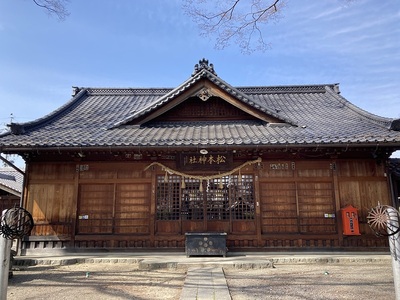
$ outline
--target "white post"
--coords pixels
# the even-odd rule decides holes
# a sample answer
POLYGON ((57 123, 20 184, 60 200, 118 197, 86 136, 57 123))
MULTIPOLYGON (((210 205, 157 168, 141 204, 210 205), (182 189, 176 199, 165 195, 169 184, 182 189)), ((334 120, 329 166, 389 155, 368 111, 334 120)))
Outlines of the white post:
MULTIPOLYGON (((8 279, 9 273, 10 257, 12 242, 12 240, 7 239, 2 236, 0 236, 0 289, 0 300, 6 300, 7 298, 8 279)), ((4 215, 7 210, 2 211, 2 215, 4 215)))
MULTIPOLYGON (((392 259, 392 263, 394 282, 396 300, 400 300, 400 234, 398 231, 397 233, 389 237, 390 250, 392 259)), ((396 220, 389 218, 388 223, 388 232, 392 231, 393 232, 398 230, 400 221, 396 216, 396 220)), ((398 215, 394 208, 388 208, 388 215, 398 215)))

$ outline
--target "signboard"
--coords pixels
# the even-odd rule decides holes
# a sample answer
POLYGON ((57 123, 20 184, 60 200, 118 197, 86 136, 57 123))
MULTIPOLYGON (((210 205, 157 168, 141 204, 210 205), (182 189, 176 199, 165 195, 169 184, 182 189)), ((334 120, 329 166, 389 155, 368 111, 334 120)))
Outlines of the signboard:
POLYGON ((295 162, 273 162, 269 163, 269 169, 272 170, 276 171, 277 170, 295 170, 295 162))
POLYGON ((178 165, 180 169, 188 171, 195 170, 207 171, 208 170, 213 171, 217 170, 218 171, 228 170, 232 169, 233 157, 231 153, 223 152, 210 152, 206 154, 196 153, 183 153, 178 156, 178 165))

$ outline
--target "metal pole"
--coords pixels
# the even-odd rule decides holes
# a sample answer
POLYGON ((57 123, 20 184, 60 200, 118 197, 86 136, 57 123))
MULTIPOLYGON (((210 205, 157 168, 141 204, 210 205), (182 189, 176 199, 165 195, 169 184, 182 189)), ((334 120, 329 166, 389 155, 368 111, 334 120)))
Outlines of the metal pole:
MULTIPOLYGON (((0 236, 0 289, 0 300, 5 300, 7 299, 8 277, 9 275, 10 257, 12 242, 12 240, 7 239, 2 236, 0 236)), ((7 210, 2 211, 2 216, 4 215, 7 210)))
MULTIPOLYGON (((391 252, 392 262, 393 274, 396 300, 400 300, 400 234, 398 231, 396 234, 389 236, 390 252, 391 252)), ((389 218, 388 223, 388 229, 394 232, 399 228, 399 224, 400 220, 396 217, 396 220, 389 218)), ((393 216, 397 216, 397 211, 391 207, 387 209, 389 216, 393 216)))

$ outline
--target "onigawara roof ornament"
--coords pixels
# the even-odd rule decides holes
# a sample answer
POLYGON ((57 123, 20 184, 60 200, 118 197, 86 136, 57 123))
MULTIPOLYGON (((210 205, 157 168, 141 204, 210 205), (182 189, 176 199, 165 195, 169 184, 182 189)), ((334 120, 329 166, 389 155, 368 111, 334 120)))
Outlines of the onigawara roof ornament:
POLYGON ((202 69, 206 69, 207 70, 216 76, 218 76, 217 75, 214 70, 214 67, 212 63, 209 64, 209 62, 207 59, 203 58, 204 59, 199 60, 199 63, 195 65, 193 74, 191 75, 193 76, 197 73, 201 71, 202 69))

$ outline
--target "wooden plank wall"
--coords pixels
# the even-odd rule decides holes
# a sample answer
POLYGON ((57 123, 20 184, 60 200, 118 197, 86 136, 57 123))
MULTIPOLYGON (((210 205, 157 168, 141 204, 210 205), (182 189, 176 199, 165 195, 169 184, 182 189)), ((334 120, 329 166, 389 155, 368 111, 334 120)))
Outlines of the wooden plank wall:
POLYGON ((264 168, 260 171, 261 232, 262 236, 261 247, 367 247, 371 246, 382 247, 386 246, 387 242, 374 236, 367 223, 366 218, 370 209, 376 206, 379 200, 381 204, 390 204, 389 189, 383 165, 378 165, 374 160, 366 161, 352 160, 335 162, 337 161, 281 161, 270 163, 264 161, 264 168), (361 236, 343 236, 342 231, 341 209, 349 204, 359 209, 359 217, 361 236))
POLYGON ((57 248, 76 243, 78 247, 99 247, 113 247, 122 244, 129 246, 149 244, 149 236, 151 229, 150 203, 151 171, 142 172, 147 164, 125 163, 114 164, 108 163, 72 164, 52 164, 38 163, 30 165, 27 186, 28 186, 25 203, 26 209, 32 213, 35 223, 34 229, 25 244, 26 248, 44 247, 57 248), (126 241, 110 242, 110 234, 148 234, 144 241, 131 243, 126 241), (75 233, 82 237, 75 240, 75 233))
POLYGON ((145 234, 150 234, 150 184, 84 184, 80 185, 78 212, 78 221, 77 234, 134 234, 138 233, 145 234))
POLYGON ((277 163, 282 166, 289 166, 282 169, 274 169, 271 164, 271 168, 267 162, 263 170, 260 171, 261 226, 263 234, 276 233, 306 233, 310 234, 321 233, 336 233, 336 225, 335 218, 331 215, 336 213, 336 210, 333 191, 333 171, 329 162, 287 162, 283 161, 277 163), (330 216, 326 218, 326 213, 330 216))
POLYGON ((391 205, 390 196, 390 189, 385 172, 385 168, 383 164, 378 164, 373 160, 369 161, 341 161, 337 164, 340 200, 340 206, 343 207, 350 204, 357 208, 359 215, 359 224, 361 236, 353 236, 345 237, 343 241, 343 246, 348 247, 357 247, 361 246, 365 247, 384 246, 387 244, 387 239, 383 239, 375 238, 372 231, 367 224, 367 218, 369 210, 379 204, 384 205, 391 205))
MULTIPOLYGON (((161 234, 164 225, 155 221, 155 201, 154 189, 156 172, 149 170, 143 171, 148 163, 132 162, 120 163, 102 162, 84 164, 66 163, 35 163, 28 165, 27 192, 25 196, 25 207, 33 214, 36 225, 31 235, 23 244, 26 249, 70 247, 81 248, 91 248, 184 247, 184 233, 177 228, 174 232, 161 234)), ((255 222, 256 226, 244 232, 233 232, 228 236, 227 245, 232 248, 274 248, 319 247, 323 248, 342 247, 378 247, 385 246, 385 242, 374 237, 365 221, 369 209, 377 205, 377 200, 382 204, 390 204, 388 186, 383 167, 374 161, 341 160, 289 161, 270 162, 264 159, 263 168, 253 170, 257 179, 255 183, 256 199, 259 205, 255 222), (340 209, 350 203, 360 210, 360 224, 361 236, 351 237, 342 237, 340 209)))
POLYGON ((72 223, 74 216, 74 183, 75 165, 69 164, 47 164, 45 165, 38 165, 30 171, 28 178, 28 185, 25 208, 34 216, 35 226, 31 235, 37 235, 65 237, 71 237, 72 223))

